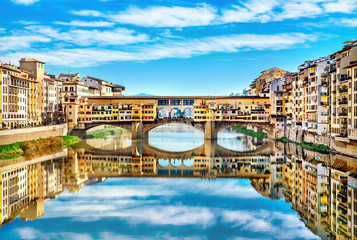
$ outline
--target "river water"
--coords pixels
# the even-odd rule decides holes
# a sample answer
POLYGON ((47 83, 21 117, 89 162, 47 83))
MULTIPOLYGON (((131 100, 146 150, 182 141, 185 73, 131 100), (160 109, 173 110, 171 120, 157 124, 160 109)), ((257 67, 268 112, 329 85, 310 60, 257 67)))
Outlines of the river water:
POLYGON ((356 159, 335 155, 324 155, 304 150, 296 146, 256 139, 228 130, 219 134, 217 141, 206 141, 200 132, 182 126, 170 125, 150 131, 149 138, 141 141, 132 141, 126 137, 102 139, 86 139, 72 148, 63 150, 54 156, 47 156, 23 162, 9 162, 0 168, 2 194, 0 239, 322 239, 353 239, 357 237, 357 182, 356 159))

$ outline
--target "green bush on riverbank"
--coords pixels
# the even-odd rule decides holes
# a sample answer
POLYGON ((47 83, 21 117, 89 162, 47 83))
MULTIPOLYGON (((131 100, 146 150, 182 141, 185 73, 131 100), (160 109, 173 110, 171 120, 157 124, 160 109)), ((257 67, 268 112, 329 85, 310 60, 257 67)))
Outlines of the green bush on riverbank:
POLYGON ((247 129, 247 128, 243 126, 236 125, 232 128, 238 132, 248 135, 253 137, 262 139, 263 138, 267 137, 267 134, 263 132, 256 132, 253 130, 247 129))
POLYGON ((59 136, 57 137, 53 137, 35 140, 15 143, 7 145, 0 145, 0 159, 4 160, 7 159, 13 159, 22 156, 29 158, 42 155, 56 151, 64 147, 69 147, 76 143, 80 140, 77 136, 59 136))
MULTIPOLYGON (((330 151, 329 146, 328 146, 321 144, 316 144, 309 142, 304 142, 298 143, 300 142, 295 142, 295 144, 299 145, 308 150, 317 152, 325 154, 328 154, 330 151)), ((294 141, 291 141, 291 140, 284 136, 278 140, 284 143, 289 143, 294 141)))

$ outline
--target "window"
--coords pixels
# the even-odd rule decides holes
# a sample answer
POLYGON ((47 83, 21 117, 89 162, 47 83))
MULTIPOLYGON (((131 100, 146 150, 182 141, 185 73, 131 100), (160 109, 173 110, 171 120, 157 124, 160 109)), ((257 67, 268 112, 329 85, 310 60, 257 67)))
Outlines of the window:
POLYGON ((194 104, 194 100, 183 100, 183 105, 193 105, 194 104))
POLYGON ((169 104, 169 100, 158 100, 158 105, 161 106, 168 106, 169 104))
POLYGON ((181 100, 171 100, 170 105, 176 105, 174 106, 178 105, 181 105, 181 100))

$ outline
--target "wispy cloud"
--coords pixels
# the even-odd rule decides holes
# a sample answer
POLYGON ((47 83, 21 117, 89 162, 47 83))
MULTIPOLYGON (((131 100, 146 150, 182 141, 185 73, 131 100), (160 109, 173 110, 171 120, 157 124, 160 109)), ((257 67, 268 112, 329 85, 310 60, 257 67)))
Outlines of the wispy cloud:
POLYGON ((85 27, 110 27, 114 25, 116 23, 105 21, 86 21, 75 20, 68 22, 64 22, 58 21, 54 22, 55 24, 62 25, 70 26, 85 27))
POLYGON ((211 24, 215 20, 216 16, 216 10, 215 8, 205 4, 203 4, 196 7, 183 7, 173 6, 175 7, 156 6, 143 9, 136 7, 131 7, 125 11, 114 14, 107 15, 107 18, 113 21, 124 24, 130 24, 142 26, 147 27, 176 27, 199 26, 203 26, 211 24))
POLYGON ((245 23, 249 22, 262 23, 304 18, 314 18, 324 16, 330 13, 339 13, 352 14, 357 8, 357 0, 346 1, 340 0, 329 0, 325 1, 321 0, 308 1, 276 0, 251 0, 249 1, 240 1, 236 4, 219 10, 217 7, 207 4, 202 4, 192 7, 170 6, 151 6, 143 8, 132 6, 125 10, 117 13, 101 12, 93 10, 71 11, 72 14, 83 16, 102 17, 123 24, 130 24, 145 27, 181 27, 206 26, 215 24, 238 23, 245 23))
POLYGON ((17 4, 26 5, 31 5, 41 0, 10 0, 13 2, 17 4))
POLYGON ((39 36, 43 36, 51 38, 53 40, 72 44, 78 46, 105 45, 122 45, 134 43, 143 42, 149 41, 149 36, 141 33, 137 34, 135 31, 122 28, 118 28, 113 30, 100 31, 95 29, 96 30, 89 30, 75 29, 67 31, 62 31, 58 29, 47 26, 39 26, 30 26, 26 28, 29 32, 39 34, 39 36))
POLYGON ((0 51, 2 51, 13 50, 11 51, 29 48, 35 43, 46 43, 51 42, 51 39, 45 36, 35 35, 31 35, 19 36, 13 35, 15 36, 8 36, 0 37, 0 51))
MULTIPOLYGON (((279 50, 293 47, 299 44, 303 44, 317 40, 316 36, 311 34, 293 33, 284 33, 275 35, 241 34, 211 37, 207 37, 196 39, 190 39, 168 40, 161 43, 152 43, 145 45, 133 46, 124 50, 112 50, 96 48, 84 48, 62 49, 47 51, 33 51, 12 53, 5 55, 5 58, 16 58, 30 56, 42 59, 50 64, 59 65, 68 65, 75 64, 79 66, 90 66, 96 64, 101 64, 112 61, 145 61, 162 59, 167 58, 186 58, 194 56, 212 53, 230 53, 242 51, 259 50, 279 50)), ((43 35, 66 42, 76 43, 77 45, 86 46, 97 44, 122 44, 130 42, 147 40, 147 36, 137 37, 123 35, 128 39, 123 38, 121 33, 116 34, 112 32, 90 32, 82 30, 75 30, 67 34, 62 34, 50 28, 42 28, 37 31, 43 35)))
POLYGON ((82 16, 87 16, 98 17, 103 15, 98 11, 94 10, 79 10, 77 11, 72 11, 71 13, 75 15, 82 16))

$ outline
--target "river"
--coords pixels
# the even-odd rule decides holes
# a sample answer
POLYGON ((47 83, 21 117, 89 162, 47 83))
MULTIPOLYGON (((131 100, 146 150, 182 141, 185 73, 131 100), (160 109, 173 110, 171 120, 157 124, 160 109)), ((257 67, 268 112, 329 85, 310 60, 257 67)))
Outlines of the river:
POLYGON ((325 155, 305 150, 298 146, 257 139, 229 130, 219 133, 217 141, 205 141, 202 132, 179 125, 167 125, 150 131, 148 139, 133 141, 128 137, 83 140, 74 147, 52 155, 23 162, 9 162, 0 166, 2 195, 0 239, 353 239, 357 237, 357 176, 356 159, 338 155, 325 155))

